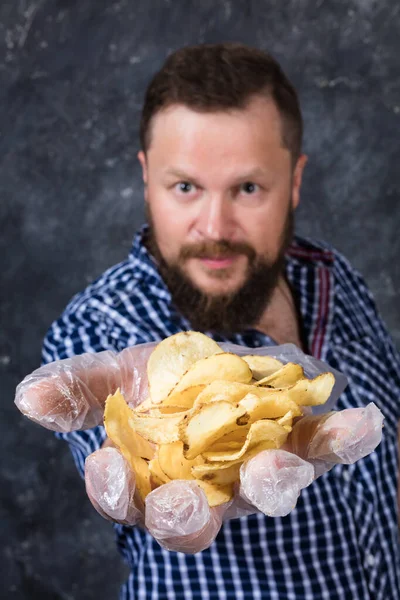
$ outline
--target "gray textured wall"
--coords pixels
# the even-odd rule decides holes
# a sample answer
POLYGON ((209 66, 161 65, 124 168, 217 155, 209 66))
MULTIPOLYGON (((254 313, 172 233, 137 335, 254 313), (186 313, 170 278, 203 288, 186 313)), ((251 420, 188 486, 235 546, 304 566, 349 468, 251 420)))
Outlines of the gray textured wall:
POLYGON ((1 486, 1 599, 113 599, 126 571, 114 548, 112 529, 91 508, 66 447, 47 432, 20 417, 12 403, 16 384, 39 364, 41 340, 51 321, 60 314, 69 299, 102 271, 125 257, 135 230, 142 221, 142 188, 135 156, 138 149, 138 120, 145 85, 170 51, 188 43, 241 40, 273 52, 299 89, 306 122, 305 148, 310 157, 298 219, 298 232, 332 242, 359 268, 367 280, 396 341, 400 344, 399 285, 400 98, 399 53, 400 5, 397 0, 231 0, 119 0, 2 0, 0 7, 0 147, 1 306, 0 365, 2 394, 0 426, 1 486))

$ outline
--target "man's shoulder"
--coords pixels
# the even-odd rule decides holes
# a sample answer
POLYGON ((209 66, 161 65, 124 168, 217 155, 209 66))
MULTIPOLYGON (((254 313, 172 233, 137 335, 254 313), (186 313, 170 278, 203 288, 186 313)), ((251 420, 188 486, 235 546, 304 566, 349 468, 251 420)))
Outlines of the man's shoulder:
POLYGON ((106 349, 120 350, 128 345, 152 341, 154 336, 151 319, 154 309, 150 289, 157 286, 150 273, 148 278, 145 272, 129 257, 123 261, 108 268, 81 291, 74 295, 57 319, 50 325, 44 340, 44 357, 47 361, 56 359, 49 352, 54 347, 63 347, 68 344, 66 356, 73 346, 74 354, 90 351, 98 351, 106 349), (45 356, 47 350, 49 357, 45 356))
POLYGON ((331 274, 334 287, 336 294, 346 301, 350 299, 352 303, 361 301, 363 305, 368 304, 373 304, 373 297, 363 276, 356 266, 339 250, 330 243, 319 239, 313 239, 296 235, 289 249, 288 255, 291 259, 306 265, 316 273, 316 269, 320 267, 328 269, 331 274))
POLYGON ((72 298, 67 305, 64 312, 75 312, 84 308, 91 308, 95 309, 104 306, 112 307, 117 305, 120 300, 121 296, 128 296, 133 299, 135 294, 143 283, 143 278, 133 262, 128 258, 108 268, 91 282, 86 287, 76 294, 72 298))
POLYGON ((153 268, 147 269, 147 265, 134 260, 129 256, 124 260, 108 268, 82 290, 73 296, 64 309, 58 321, 63 326, 71 326, 75 329, 77 323, 87 324, 89 322, 95 323, 113 332, 113 336, 135 336, 147 342, 152 330, 152 317, 156 309, 156 305, 165 294, 156 272, 153 268))
POLYGON ((352 272, 356 272, 356 269, 352 266, 350 262, 343 253, 330 243, 324 240, 295 235, 293 241, 288 250, 288 255, 292 258, 309 263, 329 267, 334 270, 341 269, 346 269, 352 272))

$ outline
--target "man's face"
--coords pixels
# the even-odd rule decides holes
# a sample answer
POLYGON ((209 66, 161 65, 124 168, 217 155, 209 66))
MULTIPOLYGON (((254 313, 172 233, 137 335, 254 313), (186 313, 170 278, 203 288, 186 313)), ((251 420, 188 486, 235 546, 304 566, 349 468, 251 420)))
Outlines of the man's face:
POLYGON ((291 238, 293 211, 299 202, 299 191, 305 158, 301 157, 294 169, 289 150, 283 147, 280 116, 273 102, 265 97, 255 97, 244 110, 212 113, 198 113, 182 105, 174 105, 156 114, 151 125, 151 142, 147 154, 139 153, 146 190, 147 212, 151 228, 150 248, 159 263, 161 273, 171 291, 178 308, 198 329, 238 330, 254 325, 267 305, 282 269, 283 254, 291 238))

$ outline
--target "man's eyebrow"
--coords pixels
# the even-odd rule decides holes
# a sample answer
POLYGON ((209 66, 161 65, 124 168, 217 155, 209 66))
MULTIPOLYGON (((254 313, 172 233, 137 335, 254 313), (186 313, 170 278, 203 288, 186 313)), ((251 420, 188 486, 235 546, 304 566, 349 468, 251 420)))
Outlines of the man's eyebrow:
POLYGON ((164 171, 163 175, 165 176, 174 177, 183 180, 193 180, 194 178, 188 173, 178 168, 169 168, 164 171))
MULTIPOLYGON (((268 177, 269 175, 268 171, 265 170, 260 167, 256 167, 245 170, 241 174, 237 174, 234 178, 234 182, 245 181, 260 177, 268 177)), ((177 178, 181 180, 188 180, 196 182, 196 178, 192 176, 187 172, 181 169, 177 168, 169 168, 164 171, 164 176, 169 177, 173 177, 177 178)))
POLYGON ((250 169, 246 170, 239 174, 235 177, 235 180, 240 181, 252 180, 252 179, 260 177, 267 177, 271 174, 268 171, 260 167, 255 167, 250 169))

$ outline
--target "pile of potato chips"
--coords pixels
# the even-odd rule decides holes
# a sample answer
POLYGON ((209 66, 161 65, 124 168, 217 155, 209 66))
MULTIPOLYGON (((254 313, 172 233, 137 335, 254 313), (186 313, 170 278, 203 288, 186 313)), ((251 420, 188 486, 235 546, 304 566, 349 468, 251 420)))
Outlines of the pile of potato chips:
POLYGON ((156 346, 148 361, 149 398, 134 409, 130 408, 119 390, 107 398, 104 419, 107 435, 124 456, 135 473, 137 489, 143 501, 151 490, 174 479, 193 480, 204 490, 210 506, 216 506, 232 499, 234 483, 238 481, 241 464, 263 450, 278 448, 284 444, 292 428, 293 419, 302 415, 302 407, 323 404, 328 400, 335 381, 332 373, 324 373, 311 380, 306 378, 302 367, 294 363, 284 364, 270 356, 250 355, 241 357, 224 351, 212 339, 198 332, 182 332, 165 339, 156 346))

